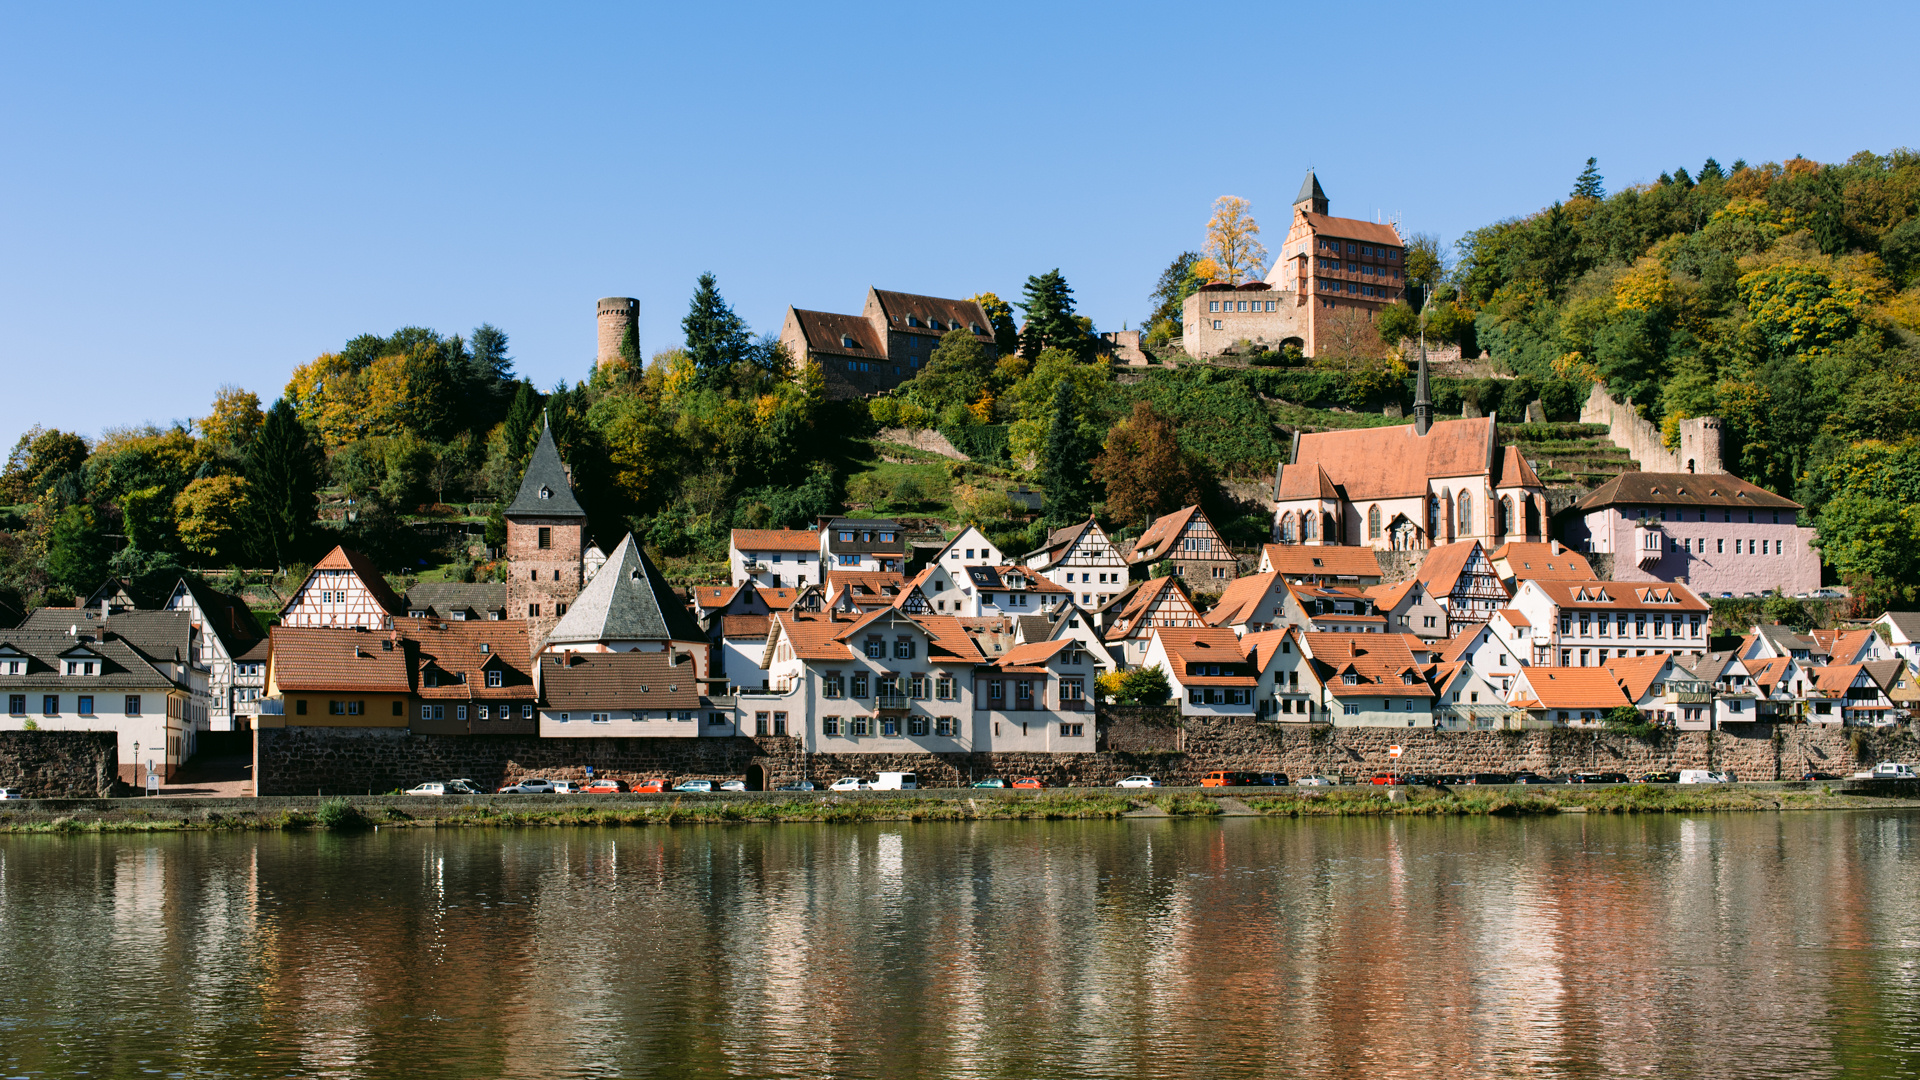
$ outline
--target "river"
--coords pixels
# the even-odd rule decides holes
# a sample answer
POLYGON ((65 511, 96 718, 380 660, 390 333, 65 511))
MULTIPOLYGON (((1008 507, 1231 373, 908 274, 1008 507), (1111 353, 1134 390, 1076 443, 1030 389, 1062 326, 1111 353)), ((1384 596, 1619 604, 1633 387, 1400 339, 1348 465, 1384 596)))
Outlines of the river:
POLYGON ((1839 812, 1504 819, 1191 820, 549 829, 393 829, 363 833, 0 836, 0 1070, 6 1077, 486 1077, 503 1076, 1266 1077, 1282 1075, 1895 1076, 1920 1070, 1920 812, 1839 812))

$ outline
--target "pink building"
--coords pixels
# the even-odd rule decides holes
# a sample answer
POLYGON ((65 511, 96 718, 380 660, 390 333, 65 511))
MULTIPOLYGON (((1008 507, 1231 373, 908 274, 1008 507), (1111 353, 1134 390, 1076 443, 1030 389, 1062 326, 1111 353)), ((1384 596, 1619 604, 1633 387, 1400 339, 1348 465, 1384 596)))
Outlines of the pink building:
POLYGON ((1812 543, 1816 530, 1797 525, 1800 504, 1727 474, 1654 473, 1621 473, 1580 502, 1588 552, 1614 555, 1613 580, 1683 582, 1702 595, 1767 593, 1777 589, 1790 597, 1820 588, 1821 563, 1812 543))

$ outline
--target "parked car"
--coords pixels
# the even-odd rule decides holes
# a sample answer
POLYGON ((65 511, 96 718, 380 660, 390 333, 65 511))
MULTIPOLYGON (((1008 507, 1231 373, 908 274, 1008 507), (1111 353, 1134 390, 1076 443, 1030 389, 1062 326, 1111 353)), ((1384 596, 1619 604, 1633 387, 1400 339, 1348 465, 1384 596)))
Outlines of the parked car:
POLYGON ((747 788, 744 781, 734 780, 724 781, 720 786, 720 790, 724 792, 745 792, 747 788))
POLYGON ((632 783, 630 790, 636 793, 663 793, 669 790, 671 782, 663 778, 653 778, 632 783))
POLYGON ((1025 776, 1014 780, 1011 787, 1018 789, 1042 789, 1048 786, 1041 778, 1033 776, 1025 776))
POLYGON ((1200 786, 1205 787, 1214 787, 1237 786, 1239 782, 1238 778, 1241 774, 1234 771, 1224 770, 1214 770, 1206 773, 1202 776, 1200 786))
POLYGON ((1630 782, 1625 774, 1614 772, 1576 772, 1568 776, 1567 782, 1573 784, 1614 784, 1630 782))
POLYGON ((1679 773, 1670 771, 1664 772, 1650 772, 1640 777, 1637 782, 1642 783, 1677 783, 1679 779, 1679 773))
POLYGON ((1802 779, 1808 781, 1828 781, 1841 779, 1837 774, 1814 770, 1804 774, 1802 779))
POLYGON ((775 790, 786 792, 810 792, 816 790, 815 786, 812 782, 805 780, 799 780, 779 785, 775 790))
POLYGON ((1513 775, 1509 782, 1515 784, 1541 785, 1559 783, 1555 779, 1528 771, 1523 771, 1513 775))
POLYGON ((917 790, 917 776, 914 772, 892 771, 882 771, 877 774, 877 778, 869 785, 871 790, 917 790))
POLYGON ((1684 769, 1679 771, 1677 783, 1685 785, 1690 784, 1714 784, 1731 782, 1723 775, 1710 770, 1696 769, 1684 769))
POLYGON ((1133 775, 1123 779, 1115 785, 1120 788, 1151 788, 1159 786, 1157 782, 1152 777, 1144 775, 1133 775))
POLYGON ((1873 769, 1852 774, 1854 779, 1893 780, 1920 780, 1920 774, 1917 774, 1913 766, 1894 762, 1879 762, 1873 769))
POLYGON ((580 794, 582 790, 582 783, 568 780, 557 780, 552 782, 552 793, 559 794, 580 794))
POLYGON ((1251 773, 1252 778, 1249 782, 1256 786, 1289 786, 1289 778, 1286 774, 1276 773, 1251 773))
POLYGON ((858 777, 841 777, 829 785, 828 791, 850 791, 859 790, 866 786, 858 777))
POLYGON ((1406 782, 1403 778, 1390 773, 1372 775, 1370 784, 1389 786, 1401 785, 1406 782))
POLYGON ((547 779, 532 778, 523 780, 517 783, 501 787, 498 793, 508 794, 513 793, 523 794, 530 793, 551 793, 555 790, 553 783, 547 779))
POLYGON ((1470 785, 1486 785, 1509 784, 1514 782, 1512 775, 1503 773, 1486 772, 1471 774, 1464 782, 1470 785))
POLYGON ((1409 773, 1401 774, 1400 783, 1404 785, 1423 786, 1434 786, 1437 782, 1436 778, 1426 774, 1409 773))
POLYGON ((463 778, 458 778, 447 781, 446 786, 448 794, 478 795, 485 794, 484 790, 471 779, 463 778))
MULTIPOLYGON (((442 796, 449 793, 447 784, 440 782, 425 782, 407 790, 402 794, 410 796, 442 796)), ((0 789, 1 792, 9 789, 0 789)))
POLYGON ((0 800, 10 800, 25 799, 26 797, 21 789, 16 787, 0 787, 0 800))
POLYGON ((1432 779, 1437 786, 1457 786, 1469 784, 1471 780, 1467 774, 1440 774, 1432 779))
POLYGON ((971 787, 975 788, 990 789, 1004 789, 1008 787, 1008 782, 1001 778, 985 778, 972 783, 971 787))
POLYGON ((704 792, 709 793, 714 790, 713 782, 709 780, 689 779, 674 785, 672 790, 676 792, 704 792))
POLYGON ((598 779, 582 788, 583 793, 600 794, 624 793, 629 790, 627 783, 617 779, 598 779))
POLYGON ((1337 778, 1317 774, 1302 777, 1296 782, 1298 786, 1327 787, 1338 786, 1339 782, 1337 778))

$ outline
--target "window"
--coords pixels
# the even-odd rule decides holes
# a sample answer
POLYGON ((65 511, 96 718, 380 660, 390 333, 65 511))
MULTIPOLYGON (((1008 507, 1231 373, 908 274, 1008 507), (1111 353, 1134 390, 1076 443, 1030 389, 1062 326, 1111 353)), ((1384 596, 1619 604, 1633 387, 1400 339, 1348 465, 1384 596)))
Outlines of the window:
POLYGON ((82 695, 77 698, 77 712, 84 717, 90 717, 94 715, 94 710, 93 706, 94 698, 90 695, 82 695))
POLYGON ((954 719, 946 717, 936 718, 935 725, 935 734, 944 737, 951 737, 958 734, 958 723, 954 719))
POLYGON ((935 689, 936 697, 942 700, 953 700, 955 696, 955 680, 949 675, 938 675, 935 680, 935 689))
POLYGON ((1084 723, 1062 723, 1060 726, 1060 734, 1062 737, 1073 738, 1083 737, 1084 733, 1084 723))
POLYGON ((859 699, 863 699, 869 696, 868 686, 870 677, 864 672, 854 673, 852 680, 852 697, 859 699))
POLYGON ((871 733, 871 722, 869 718, 863 717, 855 717, 851 722, 851 737, 865 737, 871 733))
POLYGON ((536 603, 530 603, 528 606, 528 617, 538 617, 540 613, 540 605, 536 603))
POLYGON ((928 734, 928 722, 926 717, 916 717, 909 718, 908 733, 912 736, 924 736, 928 734))
POLYGON ((1212 320, 1212 329, 1217 331, 1222 329, 1222 320, 1212 320))
POLYGON ((1000 702, 1004 701, 1004 683, 998 680, 988 681, 989 700, 992 702, 1000 702))
POLYGON ((822 734, 828 736, 837 736, 841 734, 841 720, 837 717, 827 717, 822 719, 822 734))
POLYGON ((552 546, 552 529, 549 527, 538 527, 538 548, 542 550, 549 550, 552 546))
POLYGON ((1647 632, 1646 621, 1647 617, 1644 613, 1639 613, 1634 616, 1635 622, 1635 637, 1647 637, 1647 632))
POLYGON ((913 673, 910 678, 910 695, 916 699, 925 699, 927 695, 928 682, 927 677, 924 673, 913 673))
POLYGON ((898 737, 900 733, 900 723, 898 719, 892 718, 881 719, 879 724, 881 737, 898 737))
POLYGON ((468 706, 464 704, 456 705, 456 719, 463 721, 468 720, 468 706))
POLYGON ((1215 300, 1213 301, 1209 301, 1209 312, 1215 313, 1219 312, 1220 308, 1219 301, 1215 300))
POLYGON ((768 712, 757 712, 755 715, 755 723, 754 732, 755 736, 763 737, 769 735, 769 722, 770 718, 768 712))
POLYGON ((1188 691, 1188 699, 1190 704, 1201 705, 1205 704, 1205 691, 1200 688, 1193 688, 1188 691))
POLYGON ((839 672, 829 672, 822 676, 821 684, 823 697, 836 699, 844 696, 844 678, 839 672))
MULTIPOLYGON (((788 713, 781 711, 775 711, 773 718, 773 736, 785 736, 788 732, 788 713)), ((682 719, 688 718, 684 713, 682 719)))
POLYGON ((1062 678, 1060 685, 1060 696, 1063 703, 1070 702, 1078 703, 1084 698, 1084 679, 1076 677, 1074 678, 1062 678))
POLYGON ((486 680, 485 685, 490 688, 499 688, 503 686, 503 672, 499 670, 490 670, 485 673, 486 680))
POLYGON ((915 654, 914 642, 912 638, 903 636, 896 639, 894 653, 895 659, 912 659, 915 654))

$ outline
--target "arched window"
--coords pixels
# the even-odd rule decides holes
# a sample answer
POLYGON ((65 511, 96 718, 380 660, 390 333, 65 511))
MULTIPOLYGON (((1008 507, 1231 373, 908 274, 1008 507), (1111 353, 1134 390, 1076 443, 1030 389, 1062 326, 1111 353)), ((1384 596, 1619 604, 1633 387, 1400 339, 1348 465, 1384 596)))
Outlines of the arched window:
POLYGON ((1472 503, 1471 493, 1463 490, 1458 497, 1459 531, 1461 535, 1469 535, 1473 532, 1472 503))
POLYGON ((1442 520, 1441 501, 1436 497, 1430 497, 1427 530, 1430 540, 1437 537, 1441 529, 1442 520))
POLYGON ((1511 496, 1501 499, 1499 506, 1499 531, 1502 536, 1509 534, 1513 531, 1514 519, 1514 508, 1511 496))
POLYGON ((1287 513, 1281 516, 1280 529, 1280 543, 1296 543, 1295 516, 1291 513, 1287 513))
POLYGON ((1302 542, 1309 542, 1318 538, 1317 520, 1318 514, 1314 512, 1306 512, 1302 518, 1302 542))
POLYGON ((1382 524, 1380 508, 1376 505, 1369 507, 1368 518, 1368 531, 1369 539, 1378 539, 1381 535, 1382 524))

